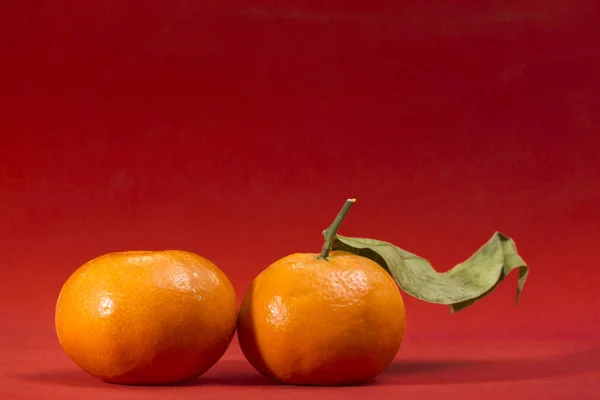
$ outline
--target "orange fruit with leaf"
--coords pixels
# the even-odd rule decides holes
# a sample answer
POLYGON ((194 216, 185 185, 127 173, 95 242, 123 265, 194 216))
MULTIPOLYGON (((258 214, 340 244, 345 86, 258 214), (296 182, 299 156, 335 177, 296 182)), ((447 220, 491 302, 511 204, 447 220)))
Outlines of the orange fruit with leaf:
POLYGON ((237 301, 233 287, 223 272, 209 260, 189 252, 173 250, 169 251, 142 251, 111 253, 93 259, 76 270, 68 279, 62 288, 55 308, 55 325, 60 344, 67 355, 84 371, 107 382, 133 385, 146 384, 153 385, 175 383, 192 379, 204 373, 218 361, 227 349, 235 333, 237 314, 237 301))
POLYGON ((292 254, 274 262, 255 278, 243 299, 238 318, 238 340, 243 353, 252 366, 263 375, 282 383, 304 385, 340 385, 364 383, 378 376, 394 359, 401 345, 406 326, 406 313, 400 290, 427 302, 450 305, 452 311, 458 311, 484 297, 515 267, 520 273, 518 296, 527 278, 528 267, 517 253, 513 241, 498 232, 468 260, 445 273, 437 273, 426 260, 386 242, 376 240, 344 237, 337 234, 340 225, 355 200, 349 198, 332 224, 324 233, 325 241, 320 254, 304 253, 292 254))

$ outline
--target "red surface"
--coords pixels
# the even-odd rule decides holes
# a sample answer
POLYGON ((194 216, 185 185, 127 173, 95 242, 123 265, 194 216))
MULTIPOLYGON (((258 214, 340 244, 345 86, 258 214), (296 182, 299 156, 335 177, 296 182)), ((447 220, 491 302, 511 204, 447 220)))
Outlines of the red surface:
POLYGON ((372 1, 296 2, 293 6, 274 2, 197 2, 156 0, 139 4, 105 1, 8 2, 1 13, 0 112, 0 394, 6 398, 135 398, 173 395, 183 398, 299 398, 311 392, 321 398, 413 396, 424 399, 448 395, 458 398, 597 398, 600 388, 600 326, 597 319, 599 270, 597 253, 600 217, 600 28, 596 1, 461 2, 372 1), (53 332, 53 306, 61 285, 75 268, 94 256, 116 250, 178 248, 194 251, 213 260, 230 276, 241 299, 253 276, 274 260, 291 252, 320 250, 322 232, 348 196, 358 197, 340 233, 386 240, 426 257, 441 271, 463 260, 499 229, 513 238, 532 269, 519 308, 514 307, 515 276, 511 276, 490 297, 461 313, 450 315, 446 307, 425 304, 406 296, 409 329, 397 361, 375 384, 356 388, 292 388, 268 385, 244 362, 236 345, 198 385, 175 388, 130 388, 104 385, 84 376, 60 351, 53 332))

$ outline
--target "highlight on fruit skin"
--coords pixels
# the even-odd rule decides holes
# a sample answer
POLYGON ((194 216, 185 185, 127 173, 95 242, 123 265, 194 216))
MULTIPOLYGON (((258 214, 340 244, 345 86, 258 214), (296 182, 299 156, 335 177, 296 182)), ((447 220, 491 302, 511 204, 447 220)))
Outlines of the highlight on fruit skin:
POLYGON ((225 274, 212 262, 196 254, 177 250, 161 251, 142 251, 111 253, 92 259, 76 270, 68 279, 60 291, 55 310, 55 326, 60 345, 69 358, 84 371, 108 383, 135 385, 155 385, 174 384, 194 379, 207 371, 222 357, 232 340, 236 329, 237 301, 233 286, 225 274))
POLYGON ((368 382, 380 374, 393 360, 401 345, 405 329, 405 309, 401 294, 392 277, 379 265, 368 258, 342 251, 330 251, 333 238, 354 199, 349 199, 325 235, 326 239, 321 254, 302 253, 289 255, 273 263, 254 279, 242 302, 238 318, 238 340, 243 353, 252 366, 266 377, 285 384, 306 385, 348 385, 368 382))

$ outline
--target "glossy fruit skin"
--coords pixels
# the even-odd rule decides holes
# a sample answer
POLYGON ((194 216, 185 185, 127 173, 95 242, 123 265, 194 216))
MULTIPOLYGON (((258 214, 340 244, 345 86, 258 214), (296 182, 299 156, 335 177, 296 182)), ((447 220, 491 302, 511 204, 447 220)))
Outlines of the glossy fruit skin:
POLYGON ((89 374, 109 383, 133 385, 156 385, 177 383, 198 377, 212 367, 226 351, 234 336, 237 316, 237 299, 232 285, 226 276, 215 264, 196 254, 177 250, 110 253, 89 261, 72 274, 62 288, 55 308, 55 326, 61 347, 74 363, 89 374))
POLYGON ((252 283, 242 302, 238 318, 238 339, 243 353, 253 367, 265 376, 282 383, 300 385, 346 385, 364 383, 376 377, 392 362, 400 347, 405 332, 405 309, 403 299, 395 282, 383 268, 369 259, 345 252, 332 251, 328 260, 318 259, 318 254, 292 254, 277 261, 264 270, 252 283))

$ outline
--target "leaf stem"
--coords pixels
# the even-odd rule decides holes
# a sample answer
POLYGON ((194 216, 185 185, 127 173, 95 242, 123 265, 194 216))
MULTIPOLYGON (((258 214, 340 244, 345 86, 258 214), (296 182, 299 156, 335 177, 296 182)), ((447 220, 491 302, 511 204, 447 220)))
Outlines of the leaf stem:
POLYGON ((349 210, 352 205, 356 202, 356 198, 350 198, 352 199, 347 199, 342 208, 332 223, 323 233, 325 237, 325 242, 322 248, 321 253, 318 258, 321 259, 328 259, 334 239, 341 224, 349 210))

